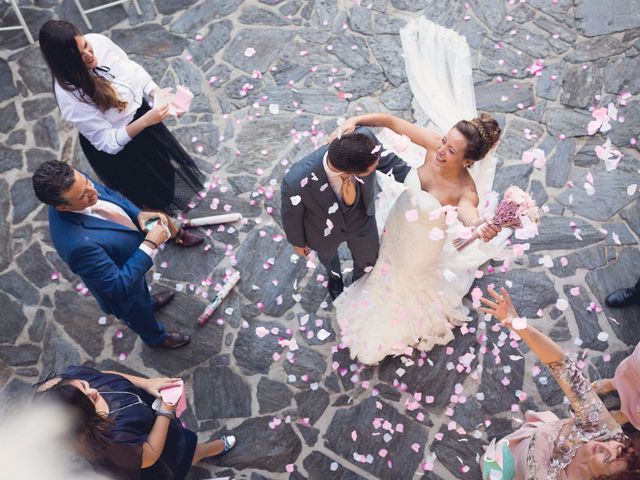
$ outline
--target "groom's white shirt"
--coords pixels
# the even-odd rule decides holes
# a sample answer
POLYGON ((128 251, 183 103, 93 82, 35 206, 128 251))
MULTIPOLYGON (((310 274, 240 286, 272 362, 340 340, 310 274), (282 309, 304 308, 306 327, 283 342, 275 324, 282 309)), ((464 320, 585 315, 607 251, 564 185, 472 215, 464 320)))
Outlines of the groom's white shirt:
POLYGON ((342 197, 341 188, 342 190, 342 183, 343 183, 341 178, 342 172, 335 171, 329 168, 327 158, 329 153, 325 153, 323 160, 323 166, 328 179, 329 184, 334 192, 337 198, 341 199, 342 197))

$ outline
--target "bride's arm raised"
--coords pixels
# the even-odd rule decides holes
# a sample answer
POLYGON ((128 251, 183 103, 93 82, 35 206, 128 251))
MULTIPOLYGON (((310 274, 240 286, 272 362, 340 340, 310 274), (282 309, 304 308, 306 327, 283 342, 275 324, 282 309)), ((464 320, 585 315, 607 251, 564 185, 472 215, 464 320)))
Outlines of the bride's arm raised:
MULTIPOLYGON (((476 191, 472 189, 468 189, 463 195, 458 204, 458 218, 462 224, 468 227, 473 226, 477 227, 486 222, 480 215, 477 208, 479 202, 479 198, 476 191)), ((481 238, 485 241, 490 241, 499 233, 500 228, 488 222, 480 231, 481 238)))
POLYGON ((442 136, 436 132, 430 131, 399 118, 388 114, 380 113, 373 113, 353 117, 348 119, 332 134, 332 138, 339 133, 345 134, 353 132, 357 126, 377 127, 388 128, 398 134, 405 135, 410 139, 412 143, 419 145, 431 151, 437 150, 441 146, 442 136))

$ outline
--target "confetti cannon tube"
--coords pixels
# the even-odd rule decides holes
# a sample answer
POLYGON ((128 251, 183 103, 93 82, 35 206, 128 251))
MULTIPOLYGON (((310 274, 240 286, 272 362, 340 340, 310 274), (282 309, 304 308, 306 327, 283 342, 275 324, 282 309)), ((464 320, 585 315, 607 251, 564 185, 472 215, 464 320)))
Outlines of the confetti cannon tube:
POLYGON ((217 294, 205 309, 198 319, 198 325, 205 326, 214 312, 230 292, 233 287, 237 284, 240 279, 240 273, 236 270, 228 279, 225 283, 222 289, 217 294))
POLYGON ((197 227, 208 225, 215 225, 225 223, 235 222, 242 219, 242 215, 238 213, 230 213, 228 214, 216 215, 210 216, 191 219, 184 219, 182 222, 182 227, 188 228, 192 228, 197 227))

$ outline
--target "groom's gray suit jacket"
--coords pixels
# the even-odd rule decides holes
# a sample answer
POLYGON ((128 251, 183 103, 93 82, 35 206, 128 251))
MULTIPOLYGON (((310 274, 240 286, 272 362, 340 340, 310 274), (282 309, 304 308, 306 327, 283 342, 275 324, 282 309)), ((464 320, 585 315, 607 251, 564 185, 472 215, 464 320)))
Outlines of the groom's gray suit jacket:
MULTIPOLYGON (((340 243, 346 240, 347 233, 356 234, 358 232, 350 232, 341 208, 334 208, 330 214, 329 210, 338 200, 328 181, 323 165, 323 159, 328 149, 326 144, 294 164, 283 178, 281 190, 281 212, 284 230, 290 244, 300 247, 307 245, 318 252, 336 249, 340 243), (326 236, 327 220, 331 220, 333 227, 330 234, 326 236)), ((377 170, 386 173, 391 172, 395 179, 400 182, 404 180, 411 168, 395 154, 391 153, 381 158, 377 170)), ((374 217, 375 213, 376 173, 360 178, 364 181, 360 185, 360 201, 364 202, 364 211, 368 217, 374 217)), ((355 131, 368 135, 380 143, 369 128, 360 127, 355 131)))

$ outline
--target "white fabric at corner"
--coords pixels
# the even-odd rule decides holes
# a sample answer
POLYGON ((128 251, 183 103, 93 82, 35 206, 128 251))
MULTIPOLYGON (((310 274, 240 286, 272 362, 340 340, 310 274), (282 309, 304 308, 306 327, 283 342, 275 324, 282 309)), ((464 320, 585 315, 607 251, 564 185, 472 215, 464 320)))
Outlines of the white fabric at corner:
POLYGON ((68 91, 62 88, 58 83, 54 82, 55 95, 63 117, 67 121, 71 122, 78 131, 98 150, 111 154, 117 154, 131 139, 126 131, 126 126, 131 122, 142 102, 157 85, 146 70, 134 61, 130 60, 124 51, 104 35, 92 33, 84 36, 92 45, 99 67, 107 67, 109 72, 97 72, 109 80, 117 93, 120 99, 127 102, 126 108, 121 112, 116 108, 112 108, 104 112, 100 111, 94 104, 84 102, 78 90, 68 91))

